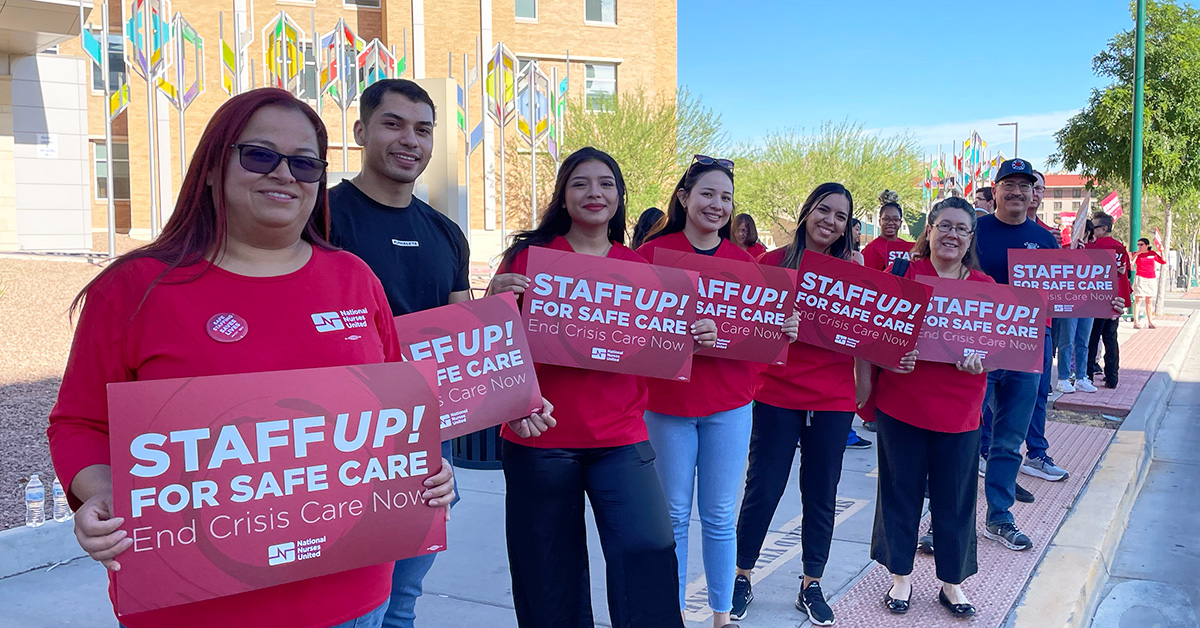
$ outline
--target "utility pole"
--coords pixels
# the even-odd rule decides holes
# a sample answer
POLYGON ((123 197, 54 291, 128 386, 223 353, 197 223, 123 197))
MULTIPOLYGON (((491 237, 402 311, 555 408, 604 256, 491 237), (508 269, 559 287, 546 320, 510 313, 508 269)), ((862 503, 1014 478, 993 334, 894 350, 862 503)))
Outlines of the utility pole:
POLYGON ((1142 183, 1143 114, 1145 60, 1145 40, 1146 0, 1138 0, 1137 5, 1136 30, 1136 64, 1132 146, 1131 201, 1130 224, 1131 232, 1131 245, 1137 242, 1141 235, 1142 183))

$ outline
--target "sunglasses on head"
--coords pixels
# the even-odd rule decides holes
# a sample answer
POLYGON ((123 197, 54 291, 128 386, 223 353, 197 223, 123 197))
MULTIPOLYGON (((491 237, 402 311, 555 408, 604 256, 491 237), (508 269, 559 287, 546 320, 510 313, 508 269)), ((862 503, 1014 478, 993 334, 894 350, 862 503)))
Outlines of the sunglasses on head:
POLYGON ((286 160, 291 174, 298 182, 314 183, 320 181, 324 175, 328 164, 325 160, 314 157, 302 155, 285 155, 271 149, 251 144, 234 144, 230 147, 239 150, 239 162, 242 168, 250 172, 260 174, 268 174, 275 171, 281 160, 286 160))
POLYGON ((717 159, 704 155, 696 154, 693 158, 693 164, 699 164, 704 166, 715 165, 719 166, 731 171, 734 169, 734 161, 727 159, 717 159))

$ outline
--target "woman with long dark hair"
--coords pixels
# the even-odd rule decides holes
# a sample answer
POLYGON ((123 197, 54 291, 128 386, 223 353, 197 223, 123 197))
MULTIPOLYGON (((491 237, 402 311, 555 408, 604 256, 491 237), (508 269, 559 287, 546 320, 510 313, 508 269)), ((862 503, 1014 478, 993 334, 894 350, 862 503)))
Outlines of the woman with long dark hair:
POLYGON ((767 247, 760 242, 755 221, 749 213, 742 213, 734 216, 732 234, 734 243, 747 252, 756 260, 767 251, 767 247))
MULTIPOLYGON (((647 401, 647 386, 643 377, 537 363, 538 380, 545 397, 554 404, 557 427, 535 440, 503 430, 503 460, 506 485, 506 534, 515 609, 521 628, 551 628, 592 625, 584 512, 584 496, 591 502, 605 556, 610 613, 614 627, 683 627, 677 603, 678 575, 671 524, 663 493, 656 476, 654 458, 643 417, 647 401)), ((643 257, 625 246, 626 187, 619 165, 609 154, 587 146, 567 156, 560 168, 553 195, 537 228, 517 234, 489 288, 489 295, 509 290, 519 295, 527 288, 528 247, 535 246, 645 264, 643 257)), ((695 323, 691 331, 698 342, 710 346, 716 341, 712 320, 695 323)))
MULTIPOLYGON (((376 363, 401 359, 390 310, 379 281, 361 259, 333 248, 318 235, 327 228, 326 166, 327 132, 320 118, 309 106, 282 89, 259 89, 231 98, 215 112, 196 148, 171 218, 157 240, 114 261, 77 295, 72 311, 82 305, 71 353, 48 430, 52 457, 75 513, 76 534, 82 548, 112 571, 120 570, 119 557, 133 542, 113 513, 106 385, 119 382, 376 363), (354 343, 314 327, 312 313, 362 307, 367 323, 354 343), (233 317, 244 333, 224 336, 213 323, 220 316, 233 317)), ((243 627, 281 625, 313 628, 380 625, 390 592, 392 562, 213 599, 121 617, 128 628, 243 627)), ((428 507, 447 507, 453 497, 451 466, 443 460, 442 471, 426 481, 422 497, 428 507)))
MULTIPOLYGON (((960 584, 976 572, 976 502, 981 410, 987 385, 982 359, 977 352, 954 364, 920 361, 907 373, 880 368, 875 395, 879 453, 879 477, 871 555, 892 573, 893 585, 885 596, 885 606, 895 614, 907 613, 912 592, 911 576, 924 496, 928 488, 937 578, 943 583, 937 599, 955 617, 968 617, 976 614, 960 584)), ((975 245, 976 212, 967 200, 954 197, 938 202, 930 212, 925 231, 917 238, 906 277, 930 276, 987 283, 995 282, 979 269, 975 245)))
POLYGON ((643 211, 639 217, 632 234, 631 239, 630 248, 635 250, 641 246, 660 220, 665 216, 664 212, 660 209, 656 207, 650 207, 643 211))
MULTIPOLYGON (((856 408, 855 365, 852 357, 802 342, 791 343, 786 365, 767 367, 757 379, 745 493, 737 525, 737 574, 734 585, 733 618, 742 619, 753 596, 749 579, 771 521, 787 483, 798 441, 800 445, 800 485, 803 508, 802 538, 803 580, 795 605, 807 614, 813 625, 832 625, 834 618, 820 587, 832 540, 836 494, 846 442, 856 408)), ((794 240, 786 247, 767 252, 759 263, 797 269, 802 255, 813 252, 849 260, 853 249, 848 225, 854 209, 850 192, 838 182, 819 185, 801 205, 794 240)))
POLYGON ((893 261, 899 258, 908 259, 913 244, 899 237, 899 230, 903 223, 903 211, 899 202, 899 194, 891 190, 884 190, 878 197, 880 205, 878 212, 881 234, 870 242, 862 251, 865 266, 878 270, 883 270, 893 261))
MULTIPOLYGON (((721 628, 729 623, 736 552, 736 510, 738 486, 745 467, 751 427, 751 407, 755 379, 761 367, 759 363, 695 355, 689 382, 660 379, 648 380, 650 395, 645 420, 657 457, 655 468, 665 493, 673 526, 679 570, 679 606, 685 608, 689 527, 695 494, 699 496, 698 509, 703 531, 703 559, 714 628, 721 628)), ((638 252, 651 261, 657 248, 687 252, 752 263, 753 257, 721 233, 728 230, 734 195, 733 161, 697 155, 677 184, 671 197, 664 228, 652 234, 638 252)), ((799 317, 792 314, 781 329, 795 340, 799 317)))

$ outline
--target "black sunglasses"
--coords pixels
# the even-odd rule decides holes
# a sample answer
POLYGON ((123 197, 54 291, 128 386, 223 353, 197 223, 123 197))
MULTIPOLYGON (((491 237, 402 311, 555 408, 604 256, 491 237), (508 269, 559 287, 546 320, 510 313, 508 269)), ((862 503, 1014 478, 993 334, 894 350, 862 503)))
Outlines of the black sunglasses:
POLYGON ((731 171, 734 169, 734 161, 727 159, 717 159, 704 155, 696 154, 693 158, 693 164, 697 163, 704 166, 717 165, 731 171))
POLYGON ((309 183, 319 182, 324 177, 328 162, 319 158, 302 155, 285 155, 273 150, 264 147, 251 144, 234 144, 230 147, 239 150, 239 162, 242 168, 250 172, 260 174, 268 174, 276 170, 281 160, 286 160, 291 174, 297 181, 309 183))

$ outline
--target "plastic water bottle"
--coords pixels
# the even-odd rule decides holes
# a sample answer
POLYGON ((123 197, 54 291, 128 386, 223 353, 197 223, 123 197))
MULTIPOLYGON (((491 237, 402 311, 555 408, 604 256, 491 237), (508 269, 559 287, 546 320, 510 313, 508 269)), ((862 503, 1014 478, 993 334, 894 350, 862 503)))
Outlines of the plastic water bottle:
POLYGON ((41 525, 45 522, 44 503, 44 487, 37 474, 33 474, 30 479, 25 488, 26 516, 26 525, 30 527, 36 527, 41 525))
POLYGON ((69 520, 73 517, 73 513, 70 508, 68 502, 65 492, 57 476, 52 484, 53 498, 53 517, 55 521, 61 522, 69 520))

